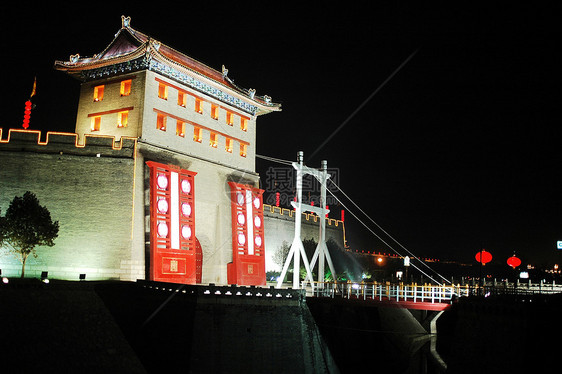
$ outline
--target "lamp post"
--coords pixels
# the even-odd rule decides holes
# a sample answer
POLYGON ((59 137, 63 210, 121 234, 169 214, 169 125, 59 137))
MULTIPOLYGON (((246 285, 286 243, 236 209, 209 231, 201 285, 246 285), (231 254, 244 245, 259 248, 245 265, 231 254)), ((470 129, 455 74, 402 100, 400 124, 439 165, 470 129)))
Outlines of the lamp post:
POLYGON ((410 260, 409 256, 405 256, 404 259, 405 276, 406 284, 408 281, 408 271, 410 264, 410 260))

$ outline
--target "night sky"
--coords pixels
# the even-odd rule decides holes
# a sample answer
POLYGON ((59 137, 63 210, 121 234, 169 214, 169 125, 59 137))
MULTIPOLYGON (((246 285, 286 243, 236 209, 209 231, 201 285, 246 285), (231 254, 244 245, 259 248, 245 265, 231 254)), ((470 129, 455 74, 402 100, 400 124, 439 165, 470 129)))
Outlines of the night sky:
MULTIPOLYGON (((493 254, 495 262, 502 263, 515 252, 526 263, 539 265, 561 263, 562 251, 556 251, 556 240, 562 240, 562 185, 560 121, 554 110, 559 108, 560 90, 554 82, 558 74, 557 46, 550 8, 441 8, 409 7, 391 1, 379 6, 355 6, 285 7, 262 2, 198 7, 202 3, 166 2, 159 10, 154 3, 142 10, 115 6, 76 11, 66 8, 56 12, 45 4, 2 12, 2 66, 4 85, 1 103, 1 128, 20 128, 25 104, 37 76, 37 94, 30 129, 73 132, 80 83, 53 68, 54 60, 67 60, 72 53, 90 57, 106 48, 121 25, 120 15, 132 16, 131 26, 220 71, 223 64, 229 69, 229 77, 242 87, 256 89, 258 95, 266 94, 282 104, 283 111, 258 118, 257 154, 295 161, 297 151, 303 150, 306 165, 317 168, 325 158, 330 168, 337 168, 339 186, 380 226, 415 255, 473 263, 475 254, 482 246, 493 254), (378 89, 377 93, 358 109, 378 89)), ((348 213, 346 217, 349 243, 353 249, 390 251, 348 213)), ((257 167, 268 194, 266 172, 283 166, 257 159, 257 167)), ((341 200, 368 224, 369 220, 340 195, 341 200)), ((333 207, 335 219, 342 207, 333 207)))

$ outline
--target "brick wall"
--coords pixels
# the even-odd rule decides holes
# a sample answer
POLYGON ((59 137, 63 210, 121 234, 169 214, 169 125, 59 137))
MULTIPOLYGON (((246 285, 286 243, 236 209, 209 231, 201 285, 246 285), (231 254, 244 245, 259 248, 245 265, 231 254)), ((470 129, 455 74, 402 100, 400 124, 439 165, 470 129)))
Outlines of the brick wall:
MULTIPOLYGON (((4 214, 14 196, 22 196, 27 190, 35 193, 41 204, 49 209, 52 219, 59 221, 60 229, 54 247, 37 247, 38 258, 30 256, 26 264, 26 276, 40 276, 42 271, 48 271, 50 277, 66 279, 78 279, 80 273, 85 273, 88 279, 121 279, 134 280, 144 276, 144 262, 132 256, 131 240, 132 220, 133 164, 132 152, 135 142, 131 140, 124 142, 122 149, 115 149, 112 138, 91 138, 91 147, 80 148, 75 146, 75 137, 71 135, 54 137, 44 145, 34 142, 33 133, 22 133, 12 132, 9 142, 0 142, 0 208, 4 214)), ((20 274, 21 262, 4 248, 0 253, 0 267, 3 275, 16 276, 20 274)))
POLYGON ((80 90, 80 98, 77 112, 76 129, 82 144, 85 135, 97 135, 101 134, 105 135, 114 136, 118 141, 122 136, 129 137, 137 137, 141 135, 140 130, 140 124, 142 120, 143 104, 145 80, 145 74, 143 71, 118 77, 112 77, 92 82, 87 82, 82 84, 80 90), (126 127, 117 127, 117 111, 125 108, 129 109, 128 123, 126 127), (129 96, 121 96, 120 91, 121 81, 131 80, 131 91, 129 96), (101 125, 99 131, 91 131, 91 116, 95 114, 101 115, 101 125), (100 85, 104 85, 104 91, 103 100, 99 101, 94 101, 94 88, 100 85))
MULTIPOLYGON (((284 209, 268 205, 264 205, 265 244, 266 256, 266 271, 282 271, 281 266, 275 263, 273 260, 274 253, 286 242, 290 246, 294 237, 294 210, 284 209)), ((319 239, 319 223, 320 221, 316 215, 303 213, 301 231, 301 240, 312 239, 317 243, 319 239)), ((344 249, 345 235, 345 229, 343 221, 332 219, 326 219, 326 240, 333 240, 340 248, 344 249)))

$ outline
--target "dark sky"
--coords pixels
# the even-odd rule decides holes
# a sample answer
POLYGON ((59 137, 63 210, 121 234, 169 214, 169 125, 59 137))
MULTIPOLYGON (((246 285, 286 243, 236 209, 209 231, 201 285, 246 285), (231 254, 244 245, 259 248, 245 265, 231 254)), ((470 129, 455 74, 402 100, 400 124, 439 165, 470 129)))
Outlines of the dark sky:
MULTIPOLYGON (((561 135, 558 114, 561 93, 556 80, 560 60, 556 58, 558 46, 551 10, 540 7, 491 9, 465 6, 427 8, 421 5, 411 7, 392 1, 375 6, 367 2, 351 5, 282 7, 262 2, 239 2, 199 8, 191 2, 169 3, 156 10, 154 4, 146 9, 96 6, 86 10, 32 6, 2 12, 2 69, 5 83, 1 102, 2 128, 21 127, 24 104, 36 75, 38 84, 31 129, 73 131, 80 83, 53 69, 54 60, 67 60, 72 53, 90 57, 107 46, 121 26, 121 14, 132 16, 131 26, 218 70, 225 64, 236 84, 266 94, 282 104, 283 111, 258 118, 257 154, 293 161, 301 149, 307 166, 318 167, 324 158, 330 168, 337 168, 340 187, 386 231, 416 255, 469 262, 482 245, 501 263, 515 251, 526 263, 561 262, 561 252, 556 250, 556 240, 562 240, 562 182, 560 164, 561 135), (414 52, 414 56, 351 118, 352 113, 414 52), (347 118, 345 126, 331 137, 347 118)), ((347 214, 348 239, 353 248, 388 251, 377 239, 347 214)), ((256 160, 265 187, 267 168, 283 166, 256 160)))

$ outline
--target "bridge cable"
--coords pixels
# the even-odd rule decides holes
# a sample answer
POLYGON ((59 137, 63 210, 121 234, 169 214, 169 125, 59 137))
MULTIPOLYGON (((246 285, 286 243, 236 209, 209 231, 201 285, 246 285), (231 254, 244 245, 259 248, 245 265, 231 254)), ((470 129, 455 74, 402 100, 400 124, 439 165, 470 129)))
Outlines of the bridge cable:
POLYGON ((286 160, 284 160, 268 156, 260 155, 256 154, 255 156, 258 158, 259 158, 273 162, 274 162, 286 165, 292 165, 292 161, 286 160))
MULTIPOLYGON (((378 224, 365 212, 339 187, 336 183, 331 180, 329 180, 354 206, 374 224, 374 225, 391 239, 409 254, 413 259, 417 259, 422 264, 430 270, 432 271, 448 283, 452 283, 436 271, 430 267, 416 256, 410 251, 406 248, 391 235, 386 231, 378 224)), ((395 249, 389 246, 393 251, 401 256, 403 256, 395 250, 395 249)))
MULTIPOLYGON (((403 257, 401 253, 400 253, 376 233, 366 224, 351 210, 337 197, 329 190, 327 190, 340 204, 368 230, 393 251, 400 256, 403 257)), ((440 286, 444 285, 436 280, 431 276, 420 269, 420 268, 413 264, 409 265, 411 266, 419 271, 440 286)))
MULTIPOLYGON (((440 277, 448 283, 452 283, 450 281, 435 271, 402 245, 379 225, 360 208, 338 185, 330 179, 328 179, 350 202, 374 224, 383 232, 415 259, 416 259, 422 264, 440 277)), ((405 257, 372 230, 356 215, 336 196, 328 189, 326 190, 351 214, 369 231, 395 253, 401 257, 405 257)), ((292 165, 293 161, 287 160, 256 154, 256 157, 273 162, 286 165, 292 165)), ((413 264, 411 262, 411 266, 441 286, 442 284, 413 264)))

